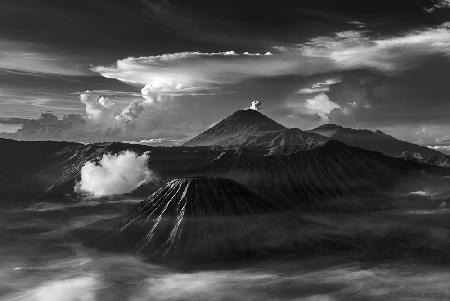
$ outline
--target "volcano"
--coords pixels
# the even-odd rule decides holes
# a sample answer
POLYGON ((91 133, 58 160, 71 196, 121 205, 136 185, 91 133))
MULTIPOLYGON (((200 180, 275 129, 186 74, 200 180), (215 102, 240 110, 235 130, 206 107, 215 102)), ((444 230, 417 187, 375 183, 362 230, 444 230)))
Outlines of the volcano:
MULTIPOLYGON (((196 260, 244 258, 248 256, 260 256, 282 251, 286 244, 294 244, 287 236, 288 228, 297 229, 303 225, 298 218, 289 218, 289 226, 282 222, 289 213, 278 210, 276 204, 260 197, 230 179, 210 177, 191 177, 171 180, 136 207, 115 229, 112 235, 107 235, 107 240, 102 240, 100 248, 117 251, 130 251, 140 253, 146 258, 159 259, 167 259, 196 260)), ((96 240, 95 245, 99 247, 96 240)))
POLYGON ((220 146, 225 147, 236 146, 261 150, 265 150, 269 154, 287 154, 298 151, 309 150, 323 145, 328 139, 318 134, 308 132, 295 128, 289 129, 285 127, 259 112, 259 111, 249 109, 237 111, 211 128, 197 136, 186 142, 183 146, 220 146))
POLYGON ((245 144, 250 138, 273 132, 277 132, 286 129, 285 127, 259 112, 251 109, 239 110, 204 132, 188 141, 183 146, 210 146, 214 145, 221 146, 237 146, 245 144))
POLYGON ((176 216, 180 218, 187 217, 210 216, 216 215, 223 216, 239 215, 260 214, 267 212, 271 212, 276 208, 273 204, 263 199, 232 180, 226 178, 212 177, 187 177, 189 178, 174 179, 158 190, 138 206, 137 211, 139 215, 156 217, 162 214, 169 216, 176 216))

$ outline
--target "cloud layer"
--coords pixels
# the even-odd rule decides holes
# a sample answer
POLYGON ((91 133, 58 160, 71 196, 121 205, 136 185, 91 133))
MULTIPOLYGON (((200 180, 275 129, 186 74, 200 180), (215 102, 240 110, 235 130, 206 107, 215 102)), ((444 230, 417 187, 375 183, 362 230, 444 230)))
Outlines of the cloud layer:
POLYGON ((96 66, 91 69, 107 78, 113 78, 128 83, 145 85, 142 95, 148 95, 149 91, 166 94, 187 94, 212 92, 219 86, 243 81, 251 78, 281 76, 286 75, 308 75, 339 70, 349 70, 361 68, 368 68, 387 73, 396 73, 413 67, 421 62, 422 57, 432 55, 439 55, 448 56, 450 52, 450 22, 442 25, 409 32, 399 36, 380 38, 371 37, 366 30, 337 32, 334 36, 319 36, 311 39, 307 42, 286 47, 275 47, 264 54, 256 53, 228 51, 212 53, 196 52, 184 52, 142 57, 130 57, 118 60, 113 66, 96 66))
MULTIPOLYGON (((17 137, 21 139, 63 139, 87 141, 175 141, 194 135, 235 110, 244 107, 252 98, 264 101, 265 113, 285 124, 302 128, 318 126, 322 122, 334 122, 353 127, 370 127, 403 126, 421 122, 414 131, 425 125, 448 124, 448 106, 443 100, 449 89, 441 83, 448 74, 450 47, 450 26, 439 16, 447 10, 444 1, 432 1, 414 9, 404 5, 386 10, 379 5, 354 3, 348 10, 358 7, 364 11, 370 6, 374 12, 373 17, 355 15, 350 18, 326 14, 327 21, 340 21, 344 26, 333 24, 325 30, 319 30, 306 34, 301 30, 285 40, 267 39, 258 44, 246 43, 246 49, 231 43, 202 47, 192 46, 158 48, 127 52, 119 54, 108 51, 104 59, 91 59, 91 70, 85 70, 93 76, 79 81, 81 74, 58 70, 58 52, 46 52, 49 56, 36 61, 48 62, 53 70, 45 70, 39 66, 30 71, 76 77, 59 81, 57 85, 80 85, 65 94, 67 98, 56 100, 59 90, 53 95, 28 95, 24 103, 33 103, 33 110, 54 110, 60 114, 83 112, 83 117, 50 124, 37 120, 26 134, 23 130, 17 137), (405 27, 384 31, 378 27, 387 15, 400 14, 405 10, 408 14, 415 11, 430 18, 439 17, 431 21, 415 20, 405 27), (79 94, 84 112, 73 94, 87 88, 92 89, 79 94), (383 81, 375 87, 367 87, 375 76, 383 81), (360 82, 352 85, 347 81, 340 84, 347 75, 360 82), (424 7, 433 8, 433 14, 425 13, 424 7), (419 76, 427 73, 431 76, 419 76)), ((168 0, 160 5, 148 7, 159 17, 188 9, 176 10, 179 5, 168 0)), ((24 106, 10 96, 9 90, 1 90, 0 101, 6 107, 22 111, 24 106)), ((9 52, 4 55, 7 68, 22 70, 22 61, 14 61, 9 52)), ((38 45, 24 44, 16 45, 11 43, 16 49, 39 53, 38 45)), ((75 69, 83 61, 74 59, 66 60, 75 64, 63 68, 75 69)), ((7 75, 4 79, 23 78, 22 74, 7 75)), ((302 15, 300 11, 291 11, 294 4, 290 4, 286 12, 302 15)), ((179 17, 173 25, 179 29, 178 25, 182 23, 179 17)), ((334 11, 334 3, 323 6, 334 11)), ((242 21, 252 23, 246 14, 242 21)), ((195 10, 212 9, 203 5, 195 10)), ((236 39, 240 32, 225 41, 236 39)), ((314 21, 322 18, 314 13, 314 21)), ((257 9, 270 8, 262 4, 257 9)), ((215 13, 215 5, 214 12, 210 11, 203 18, 215 13)), ((434 141, 423 141, 431 146, 434 141)), ((73 57, 60 54, 61 58, 73 57)), ((205 35, 197 37, 205 41, 205 35)), ((42 77, 34 77, 37 83, 42 77)), ((28 89, 36 92, 35 86, 28 89)), ((261 26, 255 27, 261 33, 261 26)), ((225 16, 215 16, 222 20, 225 16)))
POLYGON ((81 169, 81 179, 75 187, 76 191, 88 193, 96 197, 127 193, 132 191, 142 184, 152 181, 156 181, 157 177, 148 167, 149 154, 145 153, 140 156, 130 151, 126 151, 115 155, 109 154, 105 154, 97 164, 90 161, 86 163, 81 169))

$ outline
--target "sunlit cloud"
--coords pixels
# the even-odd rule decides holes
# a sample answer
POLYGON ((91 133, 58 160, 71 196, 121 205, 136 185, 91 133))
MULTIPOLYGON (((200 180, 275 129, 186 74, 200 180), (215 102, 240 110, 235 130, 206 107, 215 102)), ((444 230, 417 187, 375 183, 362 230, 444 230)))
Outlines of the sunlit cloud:
POLYGON ((219 85, 236 83, 246 79, 263 76, 270 76, 283 75, 287 73, 295 74, 301 62, 296 63, 292 60, 286 60, 284 55, 276 55, 269 52, 264 54, 247 52, 239 53, 231 51, 217 53, 185 52, 145 57, 129 58, 118 60, 115 65, 109 67, 98 66, 91 69, 107 78, 114 78, 129 83, 146 85, 142 90, 143 96, 155 100, 162 94, 177 95, 215 94, 219 85))
POLYGON ((149 153, 145 153, 140 155, 127 151, 116 155, 105 154, 98 164, 89 161, 84 164, 81 169, 81 179, 75 188, 77 191, 89 193, 95 197, 127 193, 135 189, 140 185, 151 181, 155 181, 159 178, 148 168, 149 153))
MULTIPOLYGON (((450 52, 450 23, 445 23, 440 26, 409 32, 398 36, 379 38, 372 38, 366 30, 356 30, 337 32, 331 36, 320 36, 313 38, 308 41, 288 47, 273 47, 270 52, 264 54, 247 52, 241 53, 230 51, 210 53, 198 52, 184 52, 142 57, 131 57, 117 60, 115 64, 108 66, 96 66, 91 69, 107 78, 113 78, 132 84, 143 85, 142 94, 145 98, 157 100, 160 95, 186 95, 217 94, 223 85, 231 84, 254 78, 271 77, 290 75, 310 75, 327 72, 350 70, 361 68, 367 68, 389 73, 397 73, 420 64, 422 58, 433 55, 449 56, 450 52)), ((308 89, 301 92, 313 92, 308 89)))
POLYGON ((287 104, 287 107, 295 113, 301 113, 311 115, 316 115, 320 116, 323 121, 328 121, 328 116, 330 112, 334 109, 339 108, 339 105, 329 99, 327 95, 322 93, 310 98, 306 99, 305 101, 297 102, 291 102, 287 104))
POLYGON ((297 94, 312 94, 329 91, 329 86, 331 85, 339 82, 339 80, 335 79, 329 79, 322 82, 318 82, 313 84, 310 86, 302 88, 297 91, 297 94))
POLYGON ((450 145, 432 145, 428 146, 429 148, 445 153, 450 155, 450 145))
POLYGON ((448 56, 450 53, 450 23, 445 23, 440 26, 411 32, 402 36, 374 39, 369 36, 364 32, 356 31, 339 32, 333 37, 328 36, 318 37, 312 39, 304 45, 299 45, 303 55, 329 60, 333 62, 334 67, 341 70, 361 68, 369 68, 385 72, 399 72, 417 65, 424 56, 435 55, 443 55, 448 56))
POLYGON ((434 0, 434 4, 432 6, 423 8, 425 9, 423 10, 428 13, 433 13, 438 10, 450 8, 450 0, 434 0))

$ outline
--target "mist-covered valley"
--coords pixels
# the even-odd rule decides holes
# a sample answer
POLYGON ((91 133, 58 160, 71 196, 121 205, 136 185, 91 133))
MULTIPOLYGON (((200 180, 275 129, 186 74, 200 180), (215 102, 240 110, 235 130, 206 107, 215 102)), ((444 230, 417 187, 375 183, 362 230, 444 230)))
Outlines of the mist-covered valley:
MULTIPOLYGON (((428 161, 402 156, 403 142, 382 136, 379 140, 390 145, 389 154, 354 146, 314 133, 287 129, 255 110, 240 110, 180 147, 159 147, 122 143, 83 144, 68 142, 0 140, 1 193, 3 197, 0 203, 0 300, 321 300, 445 300, 449 298, 450 262, 450 171, 443 161, 428 161)), ((345 136, 362 144, 361 133, 372 137, 374 132, 357 132, 345 136)))
MULTIPOLYGON (((86 247, 72 234, 75 230, 99 221, 109 220, 122 214, 134 206, 138 200, 124 199, 111 201, 86 201, 76 206, 69 204, 55 206, 35 205, 21 209, 2 209, 0 218, 2 231, 0 246, 1 265, 0 280, 0 300, 220 300, 445 300, 450 298, 448 283, 450 279, 449 252, 449 210, 445 208, 409 211, 405 210, 380 211, 361 214, 311 213, 296 213, 306 224, 305 228, 297 231, 305 232, 315 240, 314 249, 304 246, 305 251, 291 254, 226 262, 198 262, 194 264, 172 264, 148 261, 140 254, 108 252, 86 247)), ((443 194, 438 197, 447 198, 449 194, 443 194)))

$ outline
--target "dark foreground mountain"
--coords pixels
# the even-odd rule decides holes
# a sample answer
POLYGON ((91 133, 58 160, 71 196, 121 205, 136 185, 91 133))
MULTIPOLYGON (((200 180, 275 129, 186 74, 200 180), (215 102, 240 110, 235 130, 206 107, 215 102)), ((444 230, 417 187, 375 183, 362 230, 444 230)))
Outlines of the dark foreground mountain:
MULTIPOLYGON (((145 200, 123 221, 113 230, 108 233, 106 239, 91 242, 97 247, 116 251, 130 251, 139 253, 149 258, 176 258, 201 260, 241 258, 268 255, 264 253, 276 252, 289 245, 294 246, 292 241, 286 239, 286 235, 293 235, 286 232, 286 223, 273 223, 281 219, 284 214, 275 209, 275 204, 257 196, 232 180, 220 178, 193 177, 172 180, 145 200)), ((301 228, 301 222, 295 218, 290 225, 295 228, 301 228)), ((303 235, 298 232, 298 236, 303 235)))
MULTIPOLYGON (((81 168, 86 161, 97 161, 105 154, 115 154, 125 151, 132 151, 139 155, 145 152, 150 154, 149 167, 167 184, 122 218, 94 223, 67 234, 69 239, 78 239, 90 246, 111 251, 137 252, 152 260, 200 262, 269 257, 282 255, 315 256, 345 251, 345 254, 363 254, 370 257, 421 258, 448 258, 448 242, 436 244, 436 237, 442 237, 440 230, 430 235, 429 223, 438 219, 434 216, 424 221, 420 215, 413 221, 408 219, 399 223, 404 215, 400 214, 393 219, 372 220, 379 210, 364 214, 369 209, 395 208, 402 211, 421 209, 430 210, 447 210, 446 199, 423 196, 420 192, 425 184, 441 182, 448 187, 449 169, 428 165, 346 145, 337 141, 330 141, 315 149, 283 155, 267 156, 250 149, 230 149, 203 147, 152 147, 119 143, 107 143, 87 145, 59 142, 31 142, 0 140, 0 180, 1 206, 19 206, 27 208, 16 212, 40 214, 42 220, 75 214, 86 214, 113 205, 99 201, 99 205, 79 208, 77 203, 81 203, 73 189, 81 168), (76 208, 40 212, 38 202, 65 202, 61 208, 76 208), (341 223, 345 214, 357 220, 353 223, 341 223), (418 191, 413 198, 399 196, 418 191), (336 215, 331 221, 329 215, 336 215)), ((449 222, 447 216, 442 214, 436 229, 449 222)), ((154 191, 155 186, 145 191, 154 191)))
MULTIPOLYGON (((192 177, 171 180, 122 218, 94 223, 75 231, 74 235, 86 245, 105 251, 136 253, 151 261, 164 261, 173 264, 238 261, 279 256, 314 257, 325 255, 340 256, 344 251, 346 256, 373 260, 399 258, 413 260, 448 260, 448 242, 443 242, 428 235, 424 221, 417 218, 414 222, 421 225, 411 229, 411 217, 400 215, 393 220, 387 215, 372 213, 368 215, 342 215, 331 213, 321 216, 299 210, 289 211, 280 211, 277 203, 263 199, 231 180, 222 178, 192 177)), ((437 224, 446 225, 444 216, 437 224)))
POLYGON ((393 157, 402 157, 406 159, 412 160, 429 164, 446 167, 450 167, 450 157, 430 148, 397 139, 378 130, 377 131, 373 131, 365 129, 357 129, 345 128, 341 126, 333 124, 326 124, 309 131, 311 132, 319 134, 328 138, 340 141, 348 145, 359 147, 366 149, 380 152, 393 157))
MULTIPOLYGON (((1 206, 25 206, 40 199, 59 202, 72 200, 78 196, 74 191, 75 182, 79 179, 81 167, 88 161, 96 162, 105 154, 117 154, 124 151, 132 151, 139 155, 149 151, 150 157, 149 167, 163 182, 179 177, 203 176, 228 178, 233 180, 261 196, 289 208, 355 210, 376 208, 389 206, 387 195, 398 185, 403 185, 405 190, 410 191, 419 186, 425 181, 434 181, 440 177, 450 175, 450 170, 398 158, 394 158, 375 152, 349 146, 337 141, 331 141, 318 148, 284 155, 268 156, 249 149, 229 149, 202 147, 153 147, 120 143, 109 143, 85 145, 73 143, 55 142, 28 142, 8 140, 0 140, 1 147, 0 166, 0 191, 2 195, 1 206)), ((135 192, 146 195, 156 189, 155 184, 150 183, 135 192)))
POLYGON ((233 179, 264 197, 274 199, 288 207, 300 207, 306 209, 361 210, 388 207, 393 189, 411 189, 422 183, 450 174, 450 170, 420 163, 387 156, 383 154, 354 147, 350 147, 338 141, 329 141, 323 146, 315 149, 279 156, 255 156, 252 151, 224 152, 216 159, 211 161, 195 170, 189 171, 192 173, 225 177, 233 179))
POLYGON ((260 214, 277 211, 276 207, 274 203, 261 198, 252 192, 230 179, 214 177, 204 177, 198 176, 171 180, 142 203, 137 209, 139 216, 158 216, 162 215, 175 216, 180 220, 184 217, 224 215, 222 216, 260 214))

